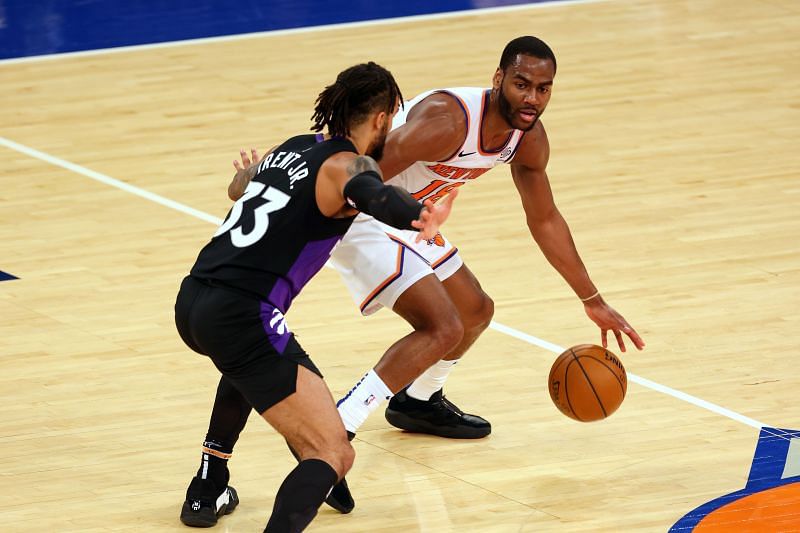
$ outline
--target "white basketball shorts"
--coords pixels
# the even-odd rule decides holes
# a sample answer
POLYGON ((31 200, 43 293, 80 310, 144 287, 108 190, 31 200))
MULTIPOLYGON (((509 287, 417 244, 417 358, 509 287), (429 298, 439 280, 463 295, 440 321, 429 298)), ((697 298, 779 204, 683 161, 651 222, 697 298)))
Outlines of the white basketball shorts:
POLYGON ((354 300, 364 315, 372 314, 382 307, 392 308, 400 295, 413 284, 426 275, 435 273, 441 282, 454 274, 463 264, 456 248, 440 234, 430 241, 414 242, 418 232, 410 230, 400 230, 382 223, 367 215, 359 214, 346 234, 333 251, 330 261, 331 265, 339 271, 354 300))

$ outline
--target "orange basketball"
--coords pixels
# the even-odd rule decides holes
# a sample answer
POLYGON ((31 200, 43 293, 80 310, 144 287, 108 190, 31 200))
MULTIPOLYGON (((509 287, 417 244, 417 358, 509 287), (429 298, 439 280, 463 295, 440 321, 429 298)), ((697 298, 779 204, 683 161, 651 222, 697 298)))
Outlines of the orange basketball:
POLYGON ((619 358, 603 347, 589 344, 584 344, 569 348, 554 361, 549 376, 548 382, 551 399, 560 411, 571 418, 584 422, 599 420, 606 418, 616 411, 624 399, 627 388, 627 378, 625 369, 619 358))

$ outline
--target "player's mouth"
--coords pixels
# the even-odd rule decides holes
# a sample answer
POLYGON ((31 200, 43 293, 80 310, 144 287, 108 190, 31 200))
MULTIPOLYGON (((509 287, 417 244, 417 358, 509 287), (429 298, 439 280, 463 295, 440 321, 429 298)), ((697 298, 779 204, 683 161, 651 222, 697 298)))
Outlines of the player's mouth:
POLYGON ((532 109, 524 109, 517 112, 522 120, 527 123, 531 123, 535 120, 538 115, 537 111, 532 109))

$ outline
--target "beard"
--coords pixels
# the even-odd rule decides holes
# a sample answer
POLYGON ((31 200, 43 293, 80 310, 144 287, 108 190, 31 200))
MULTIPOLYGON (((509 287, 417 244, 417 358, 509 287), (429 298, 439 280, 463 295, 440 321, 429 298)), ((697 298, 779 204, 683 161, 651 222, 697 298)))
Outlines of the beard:
POLYGON ((516 129, 526 132, 531 130, 535 126, 539 119, 541 113, 537 113, 536 118, 528 125, 520 126, 515 123, 516 110, 512 108, 511 104, 504 94, 502 85, 502 81, 498 91, 498 104, 501 115, 509 125, 516 129))
POLYGON ((367 149, 366 154, 371 157, 376 161, 380 161, 382 157, 388 132, 388 123, 384 130, 378 138, 373 141, 372 145, 367 149))

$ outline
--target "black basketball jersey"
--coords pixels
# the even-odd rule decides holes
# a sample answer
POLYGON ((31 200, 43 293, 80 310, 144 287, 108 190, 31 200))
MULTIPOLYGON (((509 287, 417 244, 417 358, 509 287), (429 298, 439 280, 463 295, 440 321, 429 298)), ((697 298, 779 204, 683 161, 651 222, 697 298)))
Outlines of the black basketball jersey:
POLYGON ((335 219, 324 216, 319 210, 315 194, 317 174, 324 161, 337 152, 357 150, 349 140, 339 138, 324 140, 321 134, 309 134, 294 137, 281 144, 259 164, 256 175, 248 185, 244 194, 234 205, 210 242, 202 249, 190 275, 246 292, 270 303, 285 313, 304 285, 323 267, 335 245, 349 229, 354 217, 335 219))

